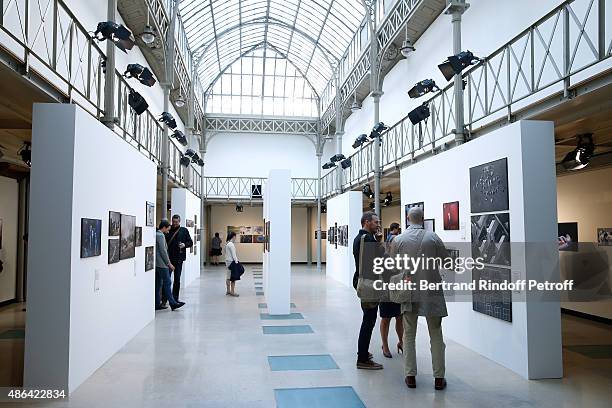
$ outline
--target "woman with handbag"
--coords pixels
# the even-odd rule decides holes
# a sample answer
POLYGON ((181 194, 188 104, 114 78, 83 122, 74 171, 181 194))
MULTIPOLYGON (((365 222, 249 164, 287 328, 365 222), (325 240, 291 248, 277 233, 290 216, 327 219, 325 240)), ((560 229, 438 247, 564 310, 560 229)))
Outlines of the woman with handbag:
POLYGON ((236 236, 236 232, 232 231, 228 233, 225 248, 225 262, 227 270, 226 273, 226 295, 236 297, 240 296, 235 291, 235 280, 232 280, 232 270, 230 267, 232 263, 239 264, 239 261, 236 253, 236 249, 234 243, 236 236))
MULTIPOLYGON (((392 318, 395 318, 395 329, 398 337, 397 350, 398 354, 403 354, 403 334, 404 330, 401 309, 401 305, 393 302, 381 302, 379 306, 379 314, 381 319, 380 328, 382 343, 382 348, 383 356, 387 358, 393 358, 389 348, 388 341, 389 332, 392 318)), ((394 222, 389 226, 389 233, 386 238, 386 248, 388 254, 390 251, 391 243, 396 236, 399 235, 400 225, 394 222)))

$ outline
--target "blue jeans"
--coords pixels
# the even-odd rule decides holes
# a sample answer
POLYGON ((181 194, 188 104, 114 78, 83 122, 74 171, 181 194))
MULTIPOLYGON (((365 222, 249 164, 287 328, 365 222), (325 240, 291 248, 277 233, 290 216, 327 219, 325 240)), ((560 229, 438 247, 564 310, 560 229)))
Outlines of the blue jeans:
POLYGON ((168 301, 171 306, 177 304, 172 294, 171 287, 171 280, 168 268, 156 267, 155 295, 155 303, 156 307, 160 306, 160 288, 163 292, 164 296, 168 301))

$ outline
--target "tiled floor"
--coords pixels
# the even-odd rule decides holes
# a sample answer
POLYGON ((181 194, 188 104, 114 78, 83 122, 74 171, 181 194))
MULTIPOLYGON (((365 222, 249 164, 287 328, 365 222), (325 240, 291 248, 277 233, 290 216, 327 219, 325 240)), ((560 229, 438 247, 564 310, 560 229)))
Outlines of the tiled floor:
MULTIPOLYGON (((417 389, 407 389, 403 381, 403 361, 395 352, 392 359, 383 359, 378 326, 375 330, 371 347, 377 361, 386 364, 383 371, 355 370, 356 340, 362 314, 354 291, 318 274, 315 268, 302 265, 292 268, 292 299, 298 307, 291 311, 302 315, 303 319, 262 320, 260 313, 268 312, 260 303, 265 299, 255 295, 250 268, 237 285, 238 298, 225 296, 224 269, 220 267, 203 271, 201 278, 181 293, 187 305, 178 312, 159 311, 154 322, 150 324, 75 391, 68 401, 36 404, 35 406, 103 408, 112 407, 203 407, 236 408, 278 407, 282 408, 353 407, 387 408, 416 406, 431 407, 609 407, 612 399, 612 366, 609 359, 590 357, 571 347, 612 344, 610 327, 567 316, 563 318, 565 378, 558 380, 527 381, 503 367, 447 339, 447 375, 449 386, 444 392, 435 392, 431 384, 431 370, 427 330, 418 330, 417 353, 420 370, 417 389), (330 355, 338 369, 300 370, 271 371, 269 356, 302 356, 307 355, 330 355), (313 332, 301 334, 264 334, 267 326, 276 331, 292 331, 297 326, 309 326, 313 332)), ((23 344, 23 339, 0 340, 12 344, 23 344)), ((392 333, 390 341, 397 341, 392 333)))

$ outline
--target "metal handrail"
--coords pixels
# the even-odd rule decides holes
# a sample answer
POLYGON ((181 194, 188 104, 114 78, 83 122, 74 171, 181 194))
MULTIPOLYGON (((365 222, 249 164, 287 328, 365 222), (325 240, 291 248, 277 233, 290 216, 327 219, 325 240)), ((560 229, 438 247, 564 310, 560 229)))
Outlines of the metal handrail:
MULTIPOLYGON (((262 197, 252 195, 252 185, 259 185, 264 189, 267 182, 267 178, 259 177, 216 177, 204 176, 204 189, 203 194, 206 199, 239 200, 260 200, 262 197)), ((317 178, 291 178, 291 196, 293 200, 315 201, 317 197, 317 178)))

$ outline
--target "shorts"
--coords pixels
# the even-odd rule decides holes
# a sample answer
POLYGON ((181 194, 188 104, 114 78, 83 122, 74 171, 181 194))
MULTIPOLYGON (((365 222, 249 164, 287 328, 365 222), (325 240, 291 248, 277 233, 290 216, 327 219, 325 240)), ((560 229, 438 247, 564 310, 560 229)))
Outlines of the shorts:
POLYGON ((389 302, 381 302, 379 309, 379 314, 381 318, 386 318, 401 317, 401 305, 397 303, 389 302))
POLYGON ((210 252, 210 256, 221 256, 222 252, 221 248, 212 248, 210 252))

